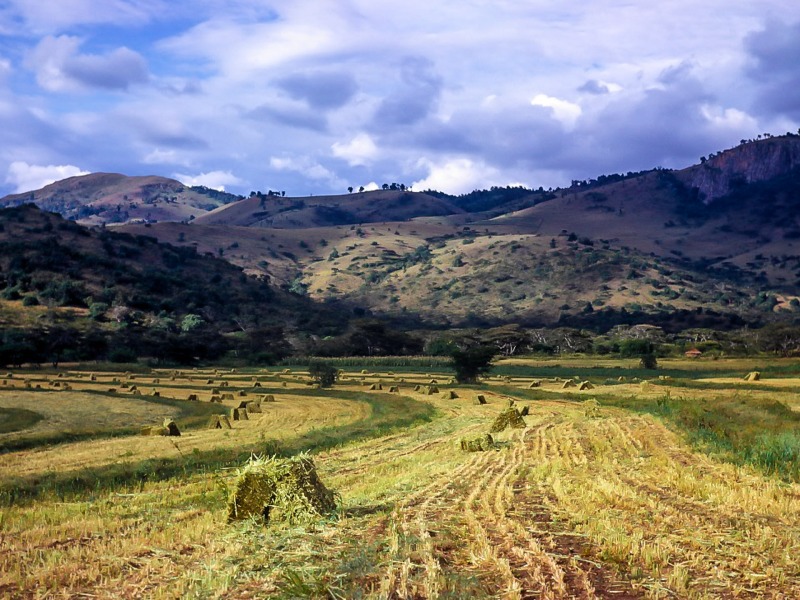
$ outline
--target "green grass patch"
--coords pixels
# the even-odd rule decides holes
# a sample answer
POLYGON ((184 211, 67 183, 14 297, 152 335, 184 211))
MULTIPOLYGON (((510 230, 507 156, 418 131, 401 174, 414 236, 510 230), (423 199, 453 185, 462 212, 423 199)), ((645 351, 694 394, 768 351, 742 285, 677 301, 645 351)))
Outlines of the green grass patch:
MULTIPOLYGON (((19 408, 4 408, 0 407, 0 434, 9 433, 23 430, 33 426, 44 418, 44 415, 30 410, 19 408)), ((0 448, 5 448, 4 444, 0 448)))

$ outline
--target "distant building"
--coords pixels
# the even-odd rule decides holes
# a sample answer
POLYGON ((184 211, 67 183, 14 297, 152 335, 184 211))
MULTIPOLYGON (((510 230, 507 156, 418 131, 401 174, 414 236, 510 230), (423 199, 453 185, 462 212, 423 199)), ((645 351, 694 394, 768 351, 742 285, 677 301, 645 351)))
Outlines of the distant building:
POLYGON ((701 351, 695 348, 693 348, 685 352, 685 356, 688 358, 694 358, 692 359, 698 358, 702 355, 701 351))

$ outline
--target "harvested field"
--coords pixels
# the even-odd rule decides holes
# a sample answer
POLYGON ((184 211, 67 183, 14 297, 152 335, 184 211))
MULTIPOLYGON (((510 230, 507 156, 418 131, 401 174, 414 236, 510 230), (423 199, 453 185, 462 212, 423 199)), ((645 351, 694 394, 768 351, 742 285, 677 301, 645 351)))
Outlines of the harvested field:
MULTIPOLYGON (((332 391, 284 389, 279 378, 299 375, 295 369, 264 385, 264 394, 274 393, 276 401, 227 430, 182 429, 180 438, 128 436, 6 453, 0 467, 0 497, 4 501, 0 548, 0 597, 35 598, 50 596, 120 598, 148 597, 303 598, 549 598, 553 599, 714 598, 800 598, 796 557, 800 549, 800 485, 690 445, 688 437, 671 423, 643 410, 700 406, 705 410, 773 410, 772 399, 792 394, 788 389, 742 389, 732 383, 656 379, 645 393, 636 382, 608 385, 596 380, 591 393, 560 389, 560 383, 533 372, 529 378, 498 379, 477 389, 456 388, 459 399, 401 388, 400 393, 366 391, 354 368, 352 385, 336 385, 332 391), (291 456, 309 450, 321 481, 341 495, 335 514, 315 517, 305 526, 244 520, 228 524, 230 493, 250 450, 279 449, 291 456), (9 484, 45 479, 55 472, 101 480, 108 469, 125 467, 139 474, 113 486, 62 490, 14 500, 9 484), (524 427, 494 434, 490 451, 463 452, 460 440, 482 440, 511 399, 528 409, 524 427), (534 376, 543 384, 527 389, 534 376), (488 404, 474 404, 478 392, 488 404)), ((197 382, 166 381, 183 398, 191 391, 209 397, 208 376, 199 372, 197 382)), ((224 374, 233 391, 251 384, 252 373, 224 374)), ((92 402, 117 399, 86 393, 92 402)), ((429 383, 428 377, 403 374, 408 379, 429 383)), ((785 406, 775 419, 792 420, 785 406)), ((126 396, 125 403, 145 403, 143 398, 126 396)), ((238 399, 219 408, 229 411, 242 401, 238 399)))

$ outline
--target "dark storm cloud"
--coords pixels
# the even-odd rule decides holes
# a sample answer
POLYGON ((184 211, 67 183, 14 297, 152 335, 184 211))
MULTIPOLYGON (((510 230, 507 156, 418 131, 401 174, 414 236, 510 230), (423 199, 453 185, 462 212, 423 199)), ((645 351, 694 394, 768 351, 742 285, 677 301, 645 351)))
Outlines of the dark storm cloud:
POLYGON ((402 87, 392 94, 384 98, 377 109, 373 119, 374 126, 378 129, 383 127, 400 126, 407 126, 423 120, 435 109, 440 96, 443 83, 442 78, 435 72, 431 61, 425 58, 413 57, 408 57, 403 60, 400 70, 400 76, 402 87))
POLYGON ((796 119, 800 118, 800 22, 793 24, 770 22, 764 30, 753 33, 745 38, 745 48, 753 62, 746 71, 758 87, 755 104, 753 108, 754 112, 764 115, 783 115, 796 119))
POLYGON ((345 105, 358 91, 358 86, 353 75, 345 72, 315 72, 313 73, 291 75, 278 80, 276 84, 288 94, 293 99, 306 101, 310 107, 322 110, 334 109, 345 105))

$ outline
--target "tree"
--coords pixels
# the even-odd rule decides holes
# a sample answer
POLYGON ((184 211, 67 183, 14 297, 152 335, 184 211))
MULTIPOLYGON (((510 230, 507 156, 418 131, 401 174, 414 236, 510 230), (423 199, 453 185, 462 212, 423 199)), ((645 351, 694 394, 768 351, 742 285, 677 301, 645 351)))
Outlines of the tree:
POLYGON ((314 361, 309 364, 309 373, 311 378, 322 388, 332 387, 338 378, 338 370, 333 366, 328 363, 321 361, 314 361))
POLYGON ((185 315, 181 322, 180 327, 181 332, 188 332, 193 330, 203 325, 205 322, 202 317, 196 314, 189 313, 185 315))
POLYGON ((352 186, 348 186, 347 190, 348 190, 349 193, 352 193, 354 188, 352 186))
POLYGON ((491 372, 492 368, 491 362, 496 353, 496 349, 489 346, 480 345, 462 349, 454 350, 451 354, 451 366, 455 372, 456 380, 460 383, 475 383, 479 376, 486 375, 491 372))

